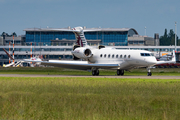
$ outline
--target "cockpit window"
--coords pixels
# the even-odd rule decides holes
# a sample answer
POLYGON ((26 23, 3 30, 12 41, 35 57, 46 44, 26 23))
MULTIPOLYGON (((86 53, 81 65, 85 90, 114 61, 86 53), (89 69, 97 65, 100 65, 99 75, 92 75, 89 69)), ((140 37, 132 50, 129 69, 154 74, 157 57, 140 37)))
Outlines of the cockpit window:
POLYGON ((142 57, 143 56, 153 56, 149 53, 140 53, 142 57))
POLYGON ((141 53, 141 56, 151 56, 151 54, 149 53, 141 53))
POLYGON ((150 54, 149 53, 145 53, 145 56, 150 56, 150 54))

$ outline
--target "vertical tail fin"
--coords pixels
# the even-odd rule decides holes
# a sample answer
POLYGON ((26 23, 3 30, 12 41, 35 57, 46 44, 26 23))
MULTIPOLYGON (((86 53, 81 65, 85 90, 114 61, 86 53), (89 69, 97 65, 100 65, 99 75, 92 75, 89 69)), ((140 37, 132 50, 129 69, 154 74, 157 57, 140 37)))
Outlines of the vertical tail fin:
POLYGON ((3 64, 3 67, 11 67, 9 66, 14 65, 14 59, 12 57, 4 48, 3 49, 10 59, 13 60, 13 62, 12 62, 8 64, 7 65, 3 64))
POLYGON ((3 49, 8 56, 11 60, 14 60, 8 52, 3 48, 3 49))
POLYGON ((87 45, 87 43, 86 39, 84 35, 84 32, 82 27, 76 27, 72 29, 75 35, 77 42, 76 40, 77 45, 80 45, 80 47, 83 47, 87 45))

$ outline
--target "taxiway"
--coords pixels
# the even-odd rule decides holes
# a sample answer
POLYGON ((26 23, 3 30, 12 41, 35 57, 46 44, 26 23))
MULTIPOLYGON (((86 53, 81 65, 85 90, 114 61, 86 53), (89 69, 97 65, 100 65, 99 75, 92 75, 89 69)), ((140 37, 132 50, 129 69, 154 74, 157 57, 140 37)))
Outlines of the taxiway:
POLYGON ((133 78, 148 79, 180 79, 180 76, 82 76, 76 75, 78 76, 74 75, 39 75, 25 74, 0 74, 0 77, 82 77, 87 78, 85 77, 100 78, 120 78, 118 79, 123 78, 133 78))

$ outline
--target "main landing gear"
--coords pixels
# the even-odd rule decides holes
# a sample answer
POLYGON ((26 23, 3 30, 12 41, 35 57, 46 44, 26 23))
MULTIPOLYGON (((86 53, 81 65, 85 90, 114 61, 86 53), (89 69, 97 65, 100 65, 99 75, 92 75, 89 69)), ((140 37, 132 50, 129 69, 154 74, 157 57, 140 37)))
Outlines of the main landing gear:
POLYGON ((119 70, 118 68, 117 73, 118 77, 119 75, 123 76, 124 74, 124 70, 119 70))
POLYGON ((98 76, 99 74, 99 70, 97 68, 96 70, 92 70, 92 75, 94 76, 98 76))
POLYGON ((151 76, 152 74, 150 68, 147 68, 148 74, 147 72, 147 76, 151 76))
MULTIPOLYGON (((95 76, 99 76, 99 70, 98 69, 94 69, 93 71, 92 69, 92 75, 95 76)), ((117 73, 117 75, 120 76, 120 75, 123 76, 124 74, 124 70, 119 70, 118 68, 117 73)), ((150 68, 147 68, 148 74, 147 72, 147 76, 152 76, 152 74, 150 68)))

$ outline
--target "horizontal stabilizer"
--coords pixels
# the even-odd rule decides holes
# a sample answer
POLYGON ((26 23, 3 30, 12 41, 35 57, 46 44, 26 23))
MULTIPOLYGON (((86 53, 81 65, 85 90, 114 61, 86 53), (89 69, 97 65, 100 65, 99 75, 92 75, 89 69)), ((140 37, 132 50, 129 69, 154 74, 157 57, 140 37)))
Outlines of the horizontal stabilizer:
POLYGON ((11 64, 3 65, 3 67, 9 67, 15 64, 13 62, 9 63, 11 64))

